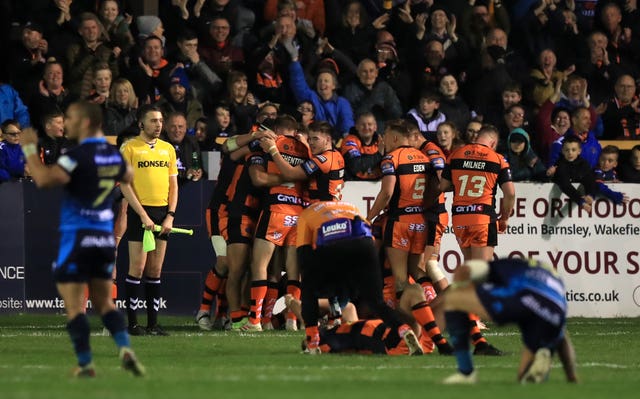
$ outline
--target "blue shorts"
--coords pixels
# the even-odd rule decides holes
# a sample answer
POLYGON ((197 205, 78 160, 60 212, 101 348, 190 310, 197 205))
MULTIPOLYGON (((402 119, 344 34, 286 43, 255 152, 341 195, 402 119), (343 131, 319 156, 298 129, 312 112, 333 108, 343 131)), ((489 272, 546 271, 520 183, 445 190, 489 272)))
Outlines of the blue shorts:
POLYGON ((54 278, 56 282, 87 282, 92 279, 111 279, 115 261, 115 240, 112 232, 96 230, 78 230, 76 231, 62 232, 60 240, 60 246, 58 258, 54 267, 54 278))
POLYGON ((566 320, 566 302, 559 303, 550 297, 530 288, 525 285, 517 288, 513 287, 496 286, 491 283, 483 283, 476 286, 477 295, 493 321, 499 324, 515 323, 519 326, 525 346, 533 352, 541 348, 548 348, 553 351, 561 340, 566 320))

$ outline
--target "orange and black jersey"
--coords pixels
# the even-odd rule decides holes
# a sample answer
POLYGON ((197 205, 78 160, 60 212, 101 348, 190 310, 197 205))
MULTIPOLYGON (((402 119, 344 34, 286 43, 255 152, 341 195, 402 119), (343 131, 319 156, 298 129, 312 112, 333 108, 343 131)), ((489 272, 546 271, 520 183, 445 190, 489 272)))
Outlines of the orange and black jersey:
POLYGON ((314 156, 302 164, 302 168, 306 175, 310 178, 308 186, 309 198, 310 203, 321 201, 337 201, 341 200, 341 191, 344 184, 344 160, 341 154, 335 148, 314 156))
POLYGON ((320 348, 322 352, 329 353, 345 353, 376 354, 386 354, 398 345, 402 340, 396 331, 387 326, 381 319, 374 319, 372 320, 362 320, 349 324, 343 324, 331 330, 321 330, 320 335, 320 348))
POLYGON ((454 192, 452 208, 453 225, 461 225, 487 224, 496 220, 497 216, 495 210, 495 195, 498 186, 512 180, 508 163, 503 156, 487 146, 480 144, 469 144, 453 151, 448 160, 447 166, 443 172, 443 178, 451 181, 454 187, 454 192))
MULTIPOLYGON (((446 156, 440 147, 436 144, 426 140, 420 147, 420 151, 428 157, 430 164, 430 178, 437 178, 436 172, 444 170, 446 163, 446 156)), ((428 220, 437 221, 439 220, 439 214, 446 213, 445 202, 445 197, 444 193, 441 193, 438 199, 438 203, 431 206, 427 206, 425 210, 425 216, 428 220)))
POLYGON ((227 189, 230 185, 238 163, 233 161, 228 154, 222 153, 222 158, 220 162, 220 169, 209 206, 209 209, 214 210, 219 209, 220 205, 228 203, 227 193, 227 189))
POLYGON ((332 201, 320 201, 312 204, 299 215, 297 226, 297 236, 296 247, 311 246, 315 249, 317 246, 326 245, 338 240, 349 239, 361 237, 371 237, 371 227, 365 220, 365 216, 363 216, 355 205, 346 202, 332 201))
POLYGON ((340 151, 345 161, 347 176, 355 180, 379 180, 382 175, 380 168, 380 162, 382 159, 382 154, 380 154, 378 144, 380 139, 379 135, 375 134, 370 145, 364 145, 358 135, 350 134, 345 137, 341 146, 340 151))
POLYGON ((422 214, 424 209, 423 203, 424 193, 427 181, 427 173, 429 170, 429 160, 421 151, 409 146, 403 146, 396 149, 383 157, 381 164, 381 168, 383 176, 390 175, 396 175, 396 181, 393 194, 388 206, 390 218, 412 214, 422 214))
MULTIPOLYGON (((298 214, 302 210, 304 186, 302 182, 291 183, 287 182, 267 189, 263 198, 263 207, 275 212, 286 214, 298 214)), ((282 157, 293 167, 303 164, 309 157, 309 150, 305 145, 294 137, 284 136, 278 136, 276 140, 275 144, 282 157)), ((267 173, 279 175, 281 173, 277 165, 269 154, 259 151, 248 155, 248 166, 258 165, 264 167, 267 173)))

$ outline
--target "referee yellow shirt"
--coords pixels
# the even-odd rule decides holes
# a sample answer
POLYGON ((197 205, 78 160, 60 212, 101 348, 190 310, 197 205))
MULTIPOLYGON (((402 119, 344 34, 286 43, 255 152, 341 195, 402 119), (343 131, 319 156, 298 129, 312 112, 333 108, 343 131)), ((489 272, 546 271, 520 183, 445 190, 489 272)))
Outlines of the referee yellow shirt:
POLYGON ((127 141, 122 147, 121 152, 124 158, 132 167, 134 171, 133 181, 132 185, 140 203, 145 206, 168 206, 169 184, 169 176, 177 176, 176 152, 172 145, 162 140, 158 139, 154 145, 150 145, 139 137, 127 141))

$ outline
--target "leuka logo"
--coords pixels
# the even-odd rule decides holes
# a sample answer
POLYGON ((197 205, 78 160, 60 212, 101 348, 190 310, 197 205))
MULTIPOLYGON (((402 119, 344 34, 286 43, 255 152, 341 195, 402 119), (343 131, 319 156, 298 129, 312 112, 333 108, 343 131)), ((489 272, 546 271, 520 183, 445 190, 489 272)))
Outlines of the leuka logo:
POLYGON ((323 225, 322 228, 322 233, 325 237, 337 234, 342 234, 347 232, 348 230, 348 222, 344 221, 346 222, 337 222, 333 224, 327 225, 323 225))

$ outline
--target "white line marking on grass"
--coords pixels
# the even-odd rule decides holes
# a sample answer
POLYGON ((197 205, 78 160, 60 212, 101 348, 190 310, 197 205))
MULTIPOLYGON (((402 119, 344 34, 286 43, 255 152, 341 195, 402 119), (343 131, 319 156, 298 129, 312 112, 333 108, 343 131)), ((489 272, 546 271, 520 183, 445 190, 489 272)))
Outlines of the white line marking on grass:
POLYGON ((618 369, 626 369, 630 367, 626 365, 617 364, 605 363, 591 362, 587 362, 589 363, 583 363, 578 365, 581 367, 603 368, 618 369))

